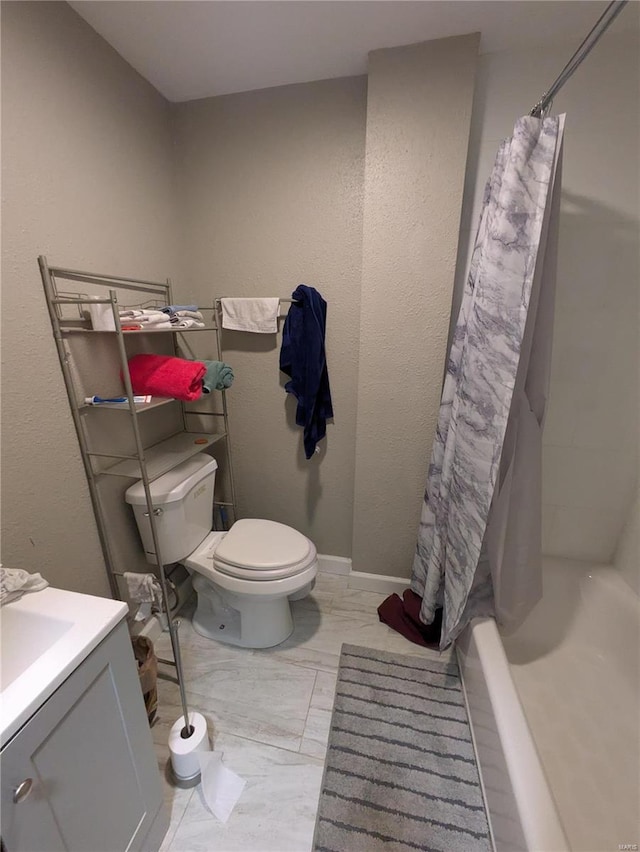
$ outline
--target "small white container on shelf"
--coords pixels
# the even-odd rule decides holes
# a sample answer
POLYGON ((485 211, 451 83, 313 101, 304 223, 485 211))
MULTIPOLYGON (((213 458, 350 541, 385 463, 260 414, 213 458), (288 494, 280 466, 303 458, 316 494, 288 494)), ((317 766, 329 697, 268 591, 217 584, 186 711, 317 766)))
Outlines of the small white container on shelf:
POLYGON ((111 304, 89 304, 89 311, 93 330, 106 331, 116 331, 115 320, 111 304))

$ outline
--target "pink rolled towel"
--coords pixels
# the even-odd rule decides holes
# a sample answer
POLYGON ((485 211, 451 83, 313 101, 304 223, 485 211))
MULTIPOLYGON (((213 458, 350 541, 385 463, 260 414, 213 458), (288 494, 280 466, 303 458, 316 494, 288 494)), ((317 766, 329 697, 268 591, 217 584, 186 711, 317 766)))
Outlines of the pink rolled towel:
POLYGON ((133 390, 135 394, 149 394, 155 396, 168 397, 186 401, 198 400, 202 394, 202 380, 206 372, 205 363, 168 356, 153 354, 139 354, 132 357, 128 362, 133 390))

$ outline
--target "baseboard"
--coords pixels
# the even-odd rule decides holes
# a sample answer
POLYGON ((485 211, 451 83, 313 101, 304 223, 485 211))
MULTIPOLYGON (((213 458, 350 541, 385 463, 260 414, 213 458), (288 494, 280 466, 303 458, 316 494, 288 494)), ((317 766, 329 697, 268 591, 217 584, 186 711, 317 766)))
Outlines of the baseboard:
POLYGON ((385 575, 381 575, 363 572, 351 571, 348 581, 348 588, 390 594, 395 592, 400 593, 404 590, 409 587, 410 581, 408 578, 401 578, 385 575))
POLYGON ((322 573, 328 573, 340 575, 350 575, 352 563, 350 558, 341 557, 328 555, 318 554, 318 571, 322 573))
POLYGON ((348 587, 354 589, 377 592, 388 594, 395 592, 400 593, 410 585, 410 579, 353 571, 351 558, 322 554, 318 554, 318 572, 348 576, 348 587))

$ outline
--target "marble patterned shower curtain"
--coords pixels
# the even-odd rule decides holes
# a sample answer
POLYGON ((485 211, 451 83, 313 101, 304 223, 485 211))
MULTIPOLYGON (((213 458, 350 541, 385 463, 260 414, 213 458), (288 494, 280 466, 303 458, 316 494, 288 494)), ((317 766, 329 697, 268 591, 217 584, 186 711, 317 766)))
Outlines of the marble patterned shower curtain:
POLYGON ((430 625, 437 607, 444 606, 441 648, 446 648, 475 616, 494 616, 508 628, 517 625, 541 596, 540 538, 541 469, 541 435, 547 396, 553 315, 562 143, 565 116, 540 119, 527 116, 517 120, 512 137, 501 143, 486 189, 470 269, 449 355, 435 439, 432 451, 410 587, 423 598, 421 620, 430 625))

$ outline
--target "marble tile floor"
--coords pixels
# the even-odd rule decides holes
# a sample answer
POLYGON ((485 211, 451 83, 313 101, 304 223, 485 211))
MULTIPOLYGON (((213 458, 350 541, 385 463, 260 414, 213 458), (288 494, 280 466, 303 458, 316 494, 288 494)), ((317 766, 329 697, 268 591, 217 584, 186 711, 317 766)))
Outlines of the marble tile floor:
MULTIPOLYGON (((201 712, 208 721, 215 751, 223 754, 223 763, 248 782, 227 824, 220 823, 206 808, 199 787, 189 790, 175 789, 165 780, 165 797, 172 819, 160 852, 306 852, 311 849, 336 681, 340 649, 344 642, 393 652, 441 657, 438 652, 420 648, 379 622, 376 609, 386 595, 348 589, 346 576, 320 573, 314 591, 306 599, 293 603, 295 630, 289 639, 273 649, 250 650, 221 645, 196 634, 191 625, 189 607, 181 615, 180 637, 189 708, 201 712)), ((158 718, 152 729, 158 760, 164 775, 168 758, 167 734, 181 712, 177 685, 160 678, 158 718)), ((165 633, 155 642, 158 656, 170 657, 169 636, 165 633)))

